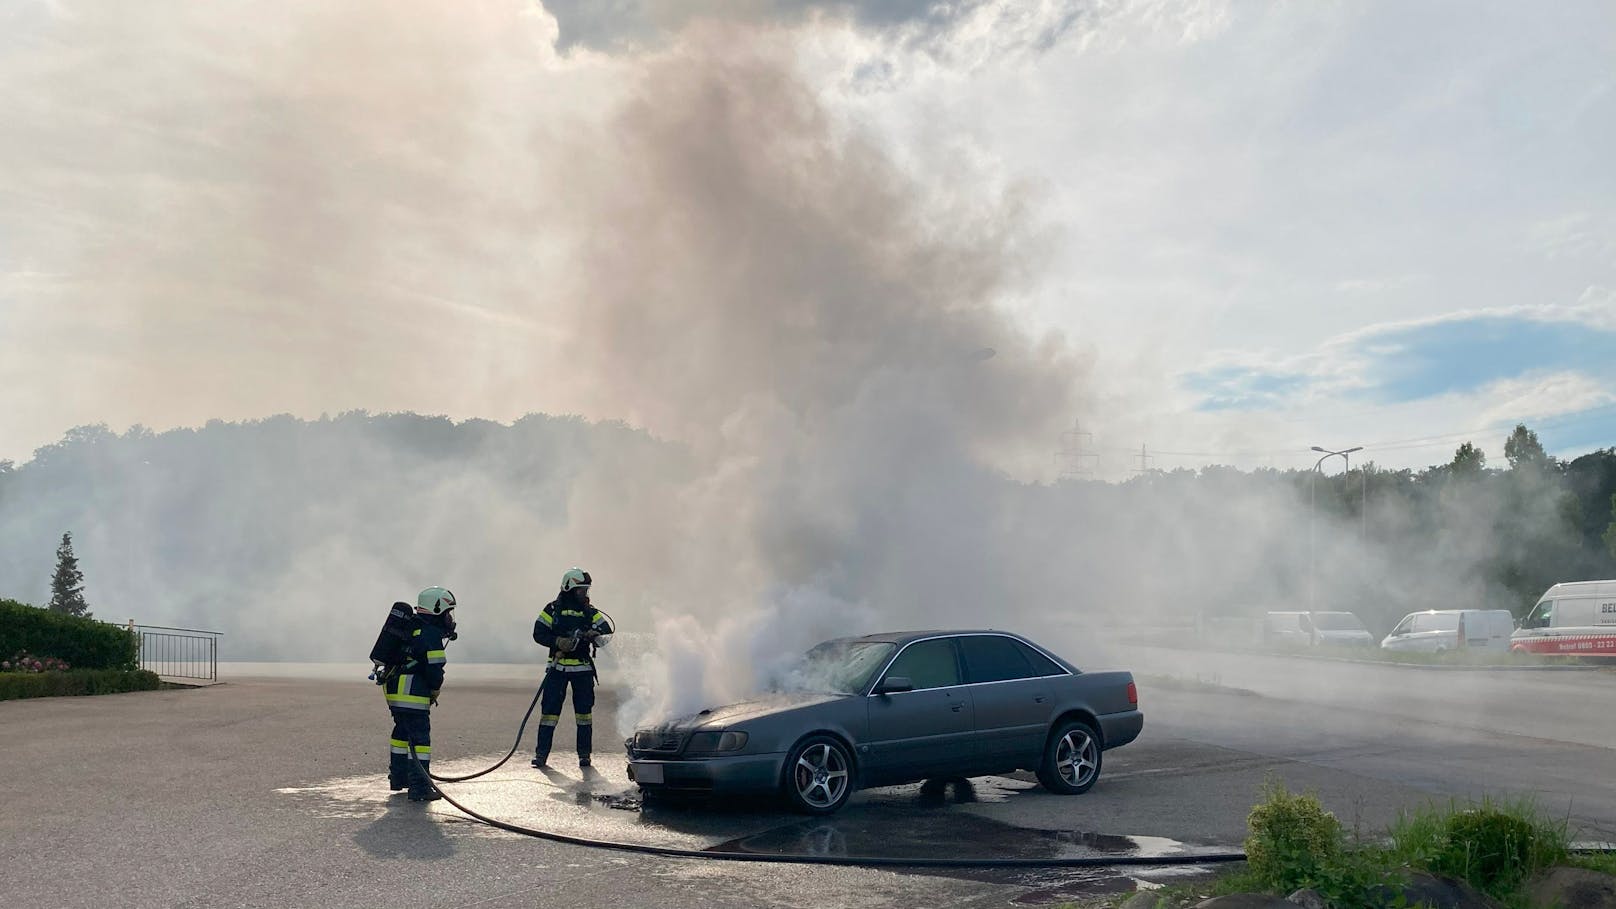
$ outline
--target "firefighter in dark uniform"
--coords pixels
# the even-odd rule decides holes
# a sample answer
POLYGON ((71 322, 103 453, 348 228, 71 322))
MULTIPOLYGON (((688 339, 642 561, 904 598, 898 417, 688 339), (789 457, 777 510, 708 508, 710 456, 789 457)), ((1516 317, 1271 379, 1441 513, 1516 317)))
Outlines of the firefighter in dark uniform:
POLYGON ((541 718, 532 766, 546 767, 569 684, 572 689, 574 710, 577 726, 577 752, 580 767, 590 767, 592 747, 592 715, 597 677, 593 658, 596 649, 605 643, 614 630, 609 618, 592 606, 590 601, 591 575, 576 566, 564 574, 558 597, 544 607, 534 625, 533 638, 537 644, 550 648, 541 704, 541 718))
POLYGON ((454 634, 456 601, 452 592, 440 587, 423 589, 418 596, 415 628, 408 648, 409 658, 398 672, 385 682, 385 698, 394 722, 390 743, 391 758, 389 780, 392 791, 407 789, 410 801, 430 801, 440 798, 427 777, 432 753, 430 731, 430 708, 436 704, 445 675, 446 643, 454 634), (419 764, 418 769, 409 756, 412 741, 419 764))

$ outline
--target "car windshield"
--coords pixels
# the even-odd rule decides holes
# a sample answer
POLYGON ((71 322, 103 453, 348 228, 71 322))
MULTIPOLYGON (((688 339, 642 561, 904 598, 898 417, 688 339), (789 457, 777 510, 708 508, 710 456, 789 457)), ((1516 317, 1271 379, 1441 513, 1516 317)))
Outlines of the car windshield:
POLYGON ((862 692, 896 649, 896 645, 888 642, 854 641, 830 641, 818 645, 808 652, 801 663, 786 677, 788 687, 806 690, 825 691, 847 694, 857 694, 862 692))
POLYGON ((1353 613, 1339 612, 1325 612, 1323 613, 1315 613, 1313 617, 1316 627, 1321 630, 1330 631, 1361 631, 1366 630, 1364 625, 1353 613))

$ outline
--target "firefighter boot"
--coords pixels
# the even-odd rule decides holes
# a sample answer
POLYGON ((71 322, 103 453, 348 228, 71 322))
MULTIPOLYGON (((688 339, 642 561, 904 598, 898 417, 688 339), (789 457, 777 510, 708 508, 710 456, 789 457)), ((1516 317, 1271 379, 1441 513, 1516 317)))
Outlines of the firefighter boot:
POLYGON ((411 767, 408 784, 408 797, 410 801, 434 801, 442 798, 441 794, 433 787, 428 777, 430 763, 426 761, 421 761, 418 766, 411 767))
POLYGON ((543 716, 537 735, 535 746, 535 755, 531 763, 534 768, 546 768, 549 755, 552 748, 555 730, 556 718, 549 716, 543 716))
POLYGON ((390 764, 388 777, 390 790, 395 792, 406 789, 409 777, 409 755, 395 753, 390 754, 390 764))
POLYGON ((592 725, 585 719, 577 727, 577 743, 578 763, 580 768, 586 768, 591 766, 592 743, 592 725))

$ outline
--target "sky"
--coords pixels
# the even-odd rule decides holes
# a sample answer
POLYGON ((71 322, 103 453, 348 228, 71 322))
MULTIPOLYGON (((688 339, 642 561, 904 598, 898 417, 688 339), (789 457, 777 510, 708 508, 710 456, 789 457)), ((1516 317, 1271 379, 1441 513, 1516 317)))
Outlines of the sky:
MULTIPOLYGON (((993 245, 1013 264, 976 288, 971 270, 934 269, 1007 314, 1030 341, 1004 345, 995 367, 1036 369, 1057 348, 1077 434, 1043 431, 1015 461, 1024 475, 1044 480, 1077 463, 1115 479, 1143 467, 1311 466, 1310 446, 1356 447, 1385 467, 1428 466, 1472 439, 1498 463, 1509 427, 1524 421, 1561 455, 1616 444, 1616 62, 1616 8, 1605 2, 1245 3, 1152 0, 619 2, 489 0, 445 10, 421 4, 0 1, 0 315, 0 457, 21 460, 79 423, 161 428, 290 413, 403 410, 508 420, 536 410, 624 420, 678 436, 689 429, 645 398, 610 392, 568 365, 579 345, 614 345, 612 320, 579 318, 604 270, 576 268, 578 251, 611 242, 611 220, 570 214, 593 203, 578 188, 620 183, 590 142, 680 141, 678 128, 632 129, 655 115, 646 67, 716 42, 776 61, 815 98, 826 129, 876 153, 915 200, 904 229, 993 245)), ((760 136, 778 127, 763 110, 751 124, 760 136)), ((746 358, 720 343, 705 356, 746 358)))

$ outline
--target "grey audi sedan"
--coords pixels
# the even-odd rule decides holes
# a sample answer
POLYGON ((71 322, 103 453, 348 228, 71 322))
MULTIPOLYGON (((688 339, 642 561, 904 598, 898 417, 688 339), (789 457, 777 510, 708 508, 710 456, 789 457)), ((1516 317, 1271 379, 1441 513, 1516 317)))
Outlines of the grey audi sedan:
POLYGON ((1084 672, 1023 637, 998 631, 938 631, 884 634, 825 642, 811 649, 788 690, 640 730, 626 742, 630 778, 648 795, 678 791, 716 793, 780 793, 798 812, 827 815, 840 809, 855 790, 924 780, 1034 771, 1045 788, 1060 794, 1086 793, 1100 776, 1103 751, 1132 743, 1144 725, 1131 672, 1084 672))

